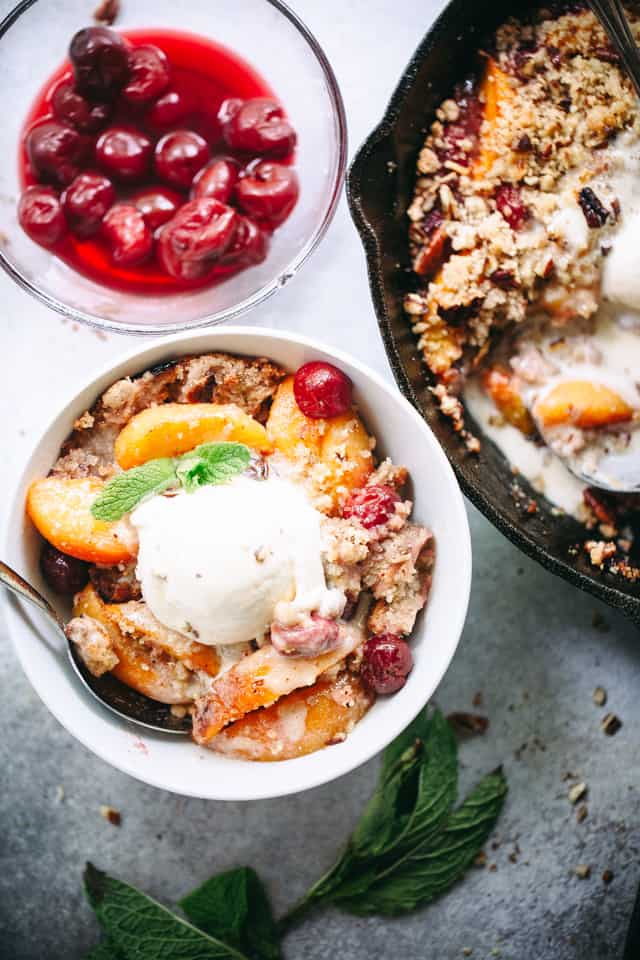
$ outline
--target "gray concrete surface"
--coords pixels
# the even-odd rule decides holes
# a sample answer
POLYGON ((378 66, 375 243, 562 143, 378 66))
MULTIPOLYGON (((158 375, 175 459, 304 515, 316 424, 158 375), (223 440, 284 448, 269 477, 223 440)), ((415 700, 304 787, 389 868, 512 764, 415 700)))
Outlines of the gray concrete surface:
MULTIPOLYGON (((426 909, 402 920, 356 919, 331 911, 309 920, 286 940, 286 956, 292 960, 367 960, 397 956, 410 960, 453 960, 472 947, 474 960, 619 960, 640 869, 639 756, 640 637, 634 627, 524 558, 473 511, 472 520, 476 568, 469 619, 458 654, 436 697, 445 710, 471 709, 474 694, 481 690, 490 725, 487 735, 462 745, 462 787, 503 762, 511 790, 496 836, 498 849, 487 848, 488 863, 497 868, 474 869, 447 895, 426 909), (567 797, 566 772, 575 773, 588 784, 588 818, 579 825, 567 797), (613 739, 600 732, 601 710, 592 703, 592 691, 597 684, 606 687, 609 707, 625 724, 613 739), (578 863, 591 864, 591 877, 581 880, 571 872, 578 863), (615 877, 607 887, 600 877, 607 868, 615 877), (516 842, 521 854, 511 862, 516 842)), ((0 856, 0 956, 5 960, 73 960, 94 942, 98 928, 81 892, 81 871, 87 859, 169 903, 216 870, 251 863, 265 879, 278 911, 290 904, 332 859, 357 817, 375 782, 378 760, 331 784, 299 796, 266 802, 230 804, 181 799, 135 782, 90 755, 59 727, 35 697, 10 652, 1 661, 0 727, 7 732, 0 745, 2 850, 0 856), (100 804, 111 804, 122 811, 122 826, 114 828, 99 815, 100 804)))

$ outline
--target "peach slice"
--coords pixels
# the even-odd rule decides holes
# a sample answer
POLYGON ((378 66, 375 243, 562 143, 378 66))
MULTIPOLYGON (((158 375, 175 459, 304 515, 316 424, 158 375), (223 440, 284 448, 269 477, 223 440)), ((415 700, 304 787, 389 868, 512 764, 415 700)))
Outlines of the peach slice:
POLYGON ((482 378, 483 386, 506 421, 526 435, 530 435, 535 432, 535 425, 522 399, 513 386, 513 378, 508 369, 499 365, 485 370, 482 378))
POLYGON ((48 477, 33 482, 28 490, 26 505, 28 515, 43 537, 61 551, 76 558, 91 562, 112 565, 131 560, 136 554, 135 533, 126 519, 111 523, 96 520, 91 513, 91 506, 104 487, 104 482, 97 478, 74 478, 48 477))
POLYGON ((485 71, 480 88, 480 94, 484 102, 484 131, 481 131, 479 152, 473 164, 472 175, 475 179, 479 179, 488 173, 497 157, 493 148, 487 145, 486 138, 483 134, 491 131, 496 125, 505 108, 514 100, 514 91, 510 84, 508 76, 499 66, 495 59, 488 57, 485 71))
POLYGON ((210 749, 228 756, 256 761, 280 761, 306 755, 343 738, 368 710, 374 699, 357 678, 344 675, 335 680, 321 679, 311 687, 294 691, 270 707, 251 713, 222 730, 208 745, 210 749))
POLYGON ((620 395, 606 385, 587 381, 566 381, 556 385, 535 404, 534 411, 535 418, 546 428, 569 423, 583 429, 595 429, 629 421, 633 416, 634 411, 620 395))
POLYGON ((242 443, 259 451, 266 452, 270 450, 270 444, 264 427, 235 404, 198 403, 194 404, 168 403, 145 409, 133 417, 122 430, 115 441, 115 454, 117 462, 125 470, 154 459, 181 455, 206 442, 229 441, 242 443))
POLYGON ((362 486, 372 470, 371 439, 358 415, 352 411, 329 419, 312 419, 305 416, 296 403, 293 391, 293 377, 289 376, 281 383, 274 398, 267 424, 267 434, 274 447, 290 459, 308 468, 308 476, 317 492, 329 495, 335 504, 351 490, 362 486))

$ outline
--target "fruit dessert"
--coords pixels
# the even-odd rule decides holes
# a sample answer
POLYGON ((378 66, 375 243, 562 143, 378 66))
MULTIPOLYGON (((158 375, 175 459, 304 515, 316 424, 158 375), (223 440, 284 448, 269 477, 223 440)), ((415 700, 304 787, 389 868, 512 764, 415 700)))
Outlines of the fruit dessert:
MULTIPOLYGON (((613 571, 629 576, 627 523, 640 504, 637 499, 590 489, 576 474, 591 476, 611 457, 640 446, 640 396, 637 361, 640 356, 640 281, 633 261, 640 236, 640 120, 637 97, 600 24, 583 3, 536 10, 527 22, 507 21, 479 55, 477 75, 464 81, 441 106, 418 158, 415 194, 407 215, 416 289, 406 295, 405 308, 432 380, 432 393, 472 453, 481 447, 465 423, 465 409, 524 477, 556 507, 591 527, 604 524, 613 571)), ((629 11, 633 33, 640 40, 640 17, 629 11)))
POLYGON ((375 443, 354 406, 350 379, 332 364, 311 361, 292 374, 268 360, 213 353, 179 359, 113 384, 77 421, 49 475, 30 484, 26 505, 28 516, 44 539, 40 564, 45 579, 54 592, 74 599, 66 633, 89 671, 97 677, 110 671, 120 682, 192 719, 194 741, 229 756, 261 761, 290 759, 342 741, 380 695, 390 695, 402 688, 413 665, 409 637, 429 594, 434 558, 434 539, 427 528, 410 520, 412 502, 405 494, 407 469, 374 458, 375 443))
POLYGON ((275 96, 251 67, 226 48, 197 36, 160 30, 120 33, 102 25, 82 29, 72 38, 67 60, 46 84, 27 118, 20 146, 20 169, 23 190, 18 203, 18 219, 25 232, 79 273, 99 283, 133 293, 165 294, 215 283, 266 259, 271 235, 291 214, 300 191, 293 163, 297 136, 275 96))

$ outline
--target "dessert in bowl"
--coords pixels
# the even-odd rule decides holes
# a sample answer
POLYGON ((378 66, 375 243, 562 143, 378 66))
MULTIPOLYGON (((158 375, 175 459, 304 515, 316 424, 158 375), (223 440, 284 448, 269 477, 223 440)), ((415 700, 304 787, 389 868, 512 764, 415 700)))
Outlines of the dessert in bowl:
POLYGON ((23 664, 47 703, 70 730, 112 762, 145 779, 194 795, 228 797, 272 795, 306 787, 343 772, 383 746, 429 697, 455 647, 466 609, 469 549, 464 508, 445 459, 417 414, 359 365, 294 337, 230 330, 214 336, 178 340, 143 351, 90 386, 48 432, 27 471, 17 499, 30 515, 23 544, 10 550, 15 565, 40 584, 39 565, 50 588, 75 594, 71 602, 55 593, 69 623, 68 634, 91 671, 107 671, 181 715, 192 716, 195 745, 171 737, 145 736, 147 756, 138 757, 127 726, 85 702, 66 663, 42 674, 35 661, 53 656, 46 648, 21 649, 23 664), (135 505, 122 485, 160 469, 135 505), (78 710, 91 714, 109 747, 78 721, 78 710), (416 506, 400 461, 406 447, 416 506), (71 704, 53 693, 59 682, 73 691, 71 704), (170 755, 177 766, 169 772, 157 765, 170 755))
MULTIPOLYGON (((329 65, 304 27, 285 6, 257 0, 239 17, 232 3, 220 5, 213 22, 206 4, 193 0, 186 17, 170 5, 139 4, 122 10, 113 26, 91 24, 91 9, 77 0, 52 27, 50 41, 37 69, 23 77, 2 141, 7 153, 0 175, 7 198, 15 201, 0 259, 11 275, 44 301, 72 317, 121 330, 158 332, 226 318, 261 300, 288 280, 317 244, 333 214, 344 170, 345 134, 342 104, 329 65), (288 49, 288 71, 279 53, 283 45, 288 49), (17 167, 8 166, 18 150, 17 167)), ((43 14, 23 3, 1 24, 8 77, 21 74, 20 53, 43 14)))
POLYGON ((452 2, 421 46, 382 124, 362 150, 351 173, 351 201, 368 244, 372 231, 379 246, 408 270, 392 275, 370 243, 373 288, 392 348, 392 360, 402 356, 401 385, 428 413, 473 498, 500 527, 547 565, 637 616, 637 563, 634 542, 638 498, 596 490, 576 473, 614 482, 613 459, 637 449, 640 400, 634 361, 638 354, 638 301, 628 264, 637 223, 638 110, 636 96, 595 16, 583 4, 522 4, 473 13, 452 2), (366 185, 392 162, 386 185, 405 215, 389 215, 389 197, 376 201, 366 185), (455 61, 443 68, 442 51, 455 31, 461 38, 455 61), (416 98, 429 87, 429 101, 420 106, 416 98), (415 336, 413 349, 401 324, 415 336))

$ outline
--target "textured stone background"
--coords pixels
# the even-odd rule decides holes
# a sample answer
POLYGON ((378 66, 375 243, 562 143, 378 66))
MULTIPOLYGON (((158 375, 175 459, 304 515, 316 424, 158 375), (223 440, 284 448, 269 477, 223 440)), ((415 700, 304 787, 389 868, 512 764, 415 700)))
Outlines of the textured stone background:
MULTIPOLYGON (((524 558, 471 509, 475 567, 471 607, 460 649, 436 697, 445 711, 471 709, 473 694, 482 690, 489 733, 461 747, 462 787, 503 762, 511 789, 497 838, 499 846, 486 852, 495 869, 475 869, 448 895, 424 911, 399 921, 357 920, 332 911, 308 922, 286 940, 289 958, 367 960, 395 955, 411 960, 450 960, 472 947, 474 960, 500 956, 509 960, 619 960, 640 870, 639 749, 640 652, 637 629, 524 558), (604 737, 591 693, 598 683, 607 689, 611 708, 625 723, 615 738, 604 737), (571 770, 589 785, 587 820, 577 825, 563 776, 571 770), (580 881, 572 872, 577 863, 591 864, 591 878, 580 881), (605 868, 615 875, 609 887, 600 878, 605 868)), ((113 770, 87 752, 51 718, 21 674, 0 619, 1 672, 0 728, 6 731, 0 745, 0 960, 73 960, 96 940, 97 927, 81 893, 81 870, 87 859, 170 903, 215 870, 250 863, 264 876, 278 910, 290 904, 333 858, 373 788, 378 766, 375 760, 341 780, 303 795, 268 802, 229 804, 182 799, 145 786, 113 770), (100 817, 100 804, 111 804, 123 812, 120 829, 100 817)), ((376 121, 397 77, 438 6, 428 0, 297 0, 295 7, 320 38, 334 64, 345 95, 353 149, 376 121)), ((13 360, 3 371, 2 398, 19 396, 22 403, 0 422, 0 439, 6 462, 18 461, 32 431, 86 370, 104 363, 124 347, 119 337, 102 338, 64 324, 0 276, 3 355, 13 360), (27 365, 45 394, 22 389, 27 365)), ((356 353, 382 372, 388 373, 369 303, 362 255, 344 203, 325 242, 299 279, 251 317, 255 323, 306 330, 356 353), (344 291, 349 294, 350 325, 343 321, 344 291)), ((0 497, 12 479, 8 471, 0 476, 0 497)), ((0 0, 0 14, 10 7, 0 0)))

